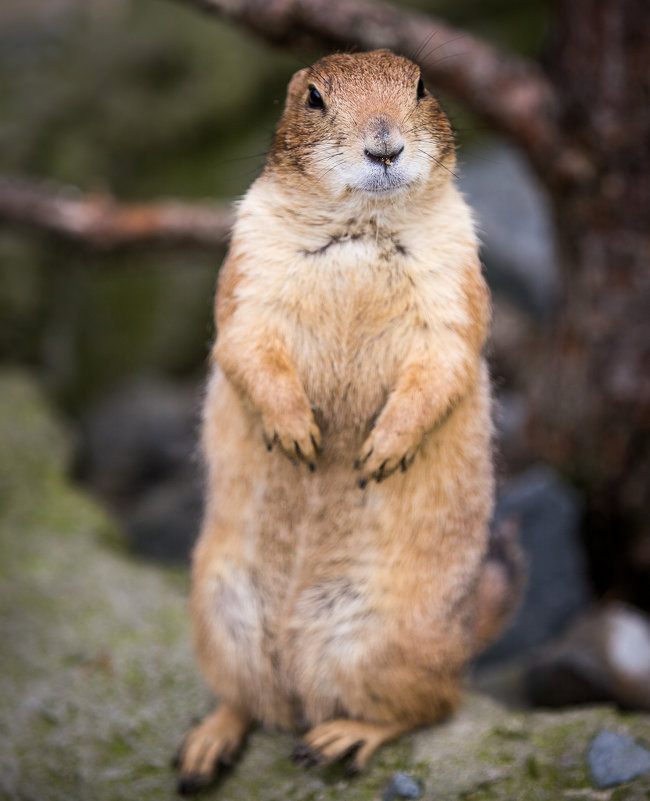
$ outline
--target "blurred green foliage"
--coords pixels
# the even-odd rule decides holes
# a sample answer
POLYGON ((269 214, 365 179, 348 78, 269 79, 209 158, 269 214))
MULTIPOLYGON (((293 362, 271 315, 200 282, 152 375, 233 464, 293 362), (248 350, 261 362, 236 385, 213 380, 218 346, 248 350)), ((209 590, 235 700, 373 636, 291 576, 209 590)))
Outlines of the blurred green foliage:
MULTIPOLYGON (((284 52, 177 3, 154 0, 4 0, 0 9, 0 172, 52 178, 90 190, 107 190, 124 199, 143 199, 163 196, 233 198, 243 193, 260 170, 281 108, 288 76, 323 53, 315 51, 284 52)), ((222 253, 138 251, 104 255, 51 243, 37 234, 0 230, 0 358, 35 365, 63 405, 74 411, 124 377, 142 369, 183 375, 202 368, 211 336, 211 312, 214 281, 222 253)), ((494 0, 428 3, 423 1, 403 4, 428 11, 490 37, 499 44, 528 53, 536 52, 544 25, 542 1, 494 0)), ((450 111, 463 139, 478 135, 481 126, 452 105, 450 111)))

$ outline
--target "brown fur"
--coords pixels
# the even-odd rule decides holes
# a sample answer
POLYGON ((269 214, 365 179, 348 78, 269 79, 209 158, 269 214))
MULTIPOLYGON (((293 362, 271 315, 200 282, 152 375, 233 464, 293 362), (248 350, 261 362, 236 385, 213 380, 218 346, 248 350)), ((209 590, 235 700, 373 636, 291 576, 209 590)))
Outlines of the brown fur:
MULTIPOLYGON (((464 664, 495 625, 476 613, 493 498, 490 391, 482 350, 489 322, 489 303, 470 215, 451 178, 455 158, 449 123, 432 95, 418 93, 419 70, 414 64, 385 50, 371 53, 331 56, 294 75, 266 169, 241 204, 229 255, 221 271, 216 307, 217 335, 204 415, 203 446, 208 469, 205 520, 194 555, 191 603, 197 656, 206 680, 222 700, 215 719, 191 732, 180 763, 185 790, 209 780, 218 756, 235 751, 251 721, 293 729, 312 728, 295 755, 305 763, 334 761, 358 746, 355 767, 362 767, 378 745, 410 728, 442 718, 455 708, 464 664), (320 92, 325 108, 309 106, 310 86, 320 92), (230 721, 231 734, 225 737, 223 720, 230 721)), ((503 586, 495 603, 499 610, 509 588, 503 586)))

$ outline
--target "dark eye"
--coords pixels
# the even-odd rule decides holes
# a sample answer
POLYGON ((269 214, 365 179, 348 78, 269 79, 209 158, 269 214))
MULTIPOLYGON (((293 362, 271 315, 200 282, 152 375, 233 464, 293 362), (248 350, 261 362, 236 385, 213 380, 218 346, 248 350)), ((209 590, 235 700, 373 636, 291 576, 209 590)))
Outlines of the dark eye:
POLYGON ((310 85, 309 87, 308 104, 309 107, 315 109, 324 109, 324 102, 322 96, 314 86, 310 85))
POLYGON ((420 78, 417 85, 417 98, 420 99, 424 97, 426 93, 425 87, 423 81, 423 80, 420 76, 420 78))

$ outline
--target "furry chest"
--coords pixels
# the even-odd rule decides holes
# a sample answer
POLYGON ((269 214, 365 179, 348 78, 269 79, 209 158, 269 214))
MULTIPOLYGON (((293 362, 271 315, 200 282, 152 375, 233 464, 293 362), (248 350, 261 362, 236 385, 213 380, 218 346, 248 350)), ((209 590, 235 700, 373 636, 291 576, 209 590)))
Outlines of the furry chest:
POLYGON ((325 422, 327 427, 341 430, 358 429, 365 426, 367 420, 376 415, 385 402, 389 389, 394 384, 398 355, 388 328, 372 331, 366 329, 340 326, 326 338, 310 332, 302 337, 300 348, 295 350, 294 357, 297 370, 311 404, 320 413, 321 423, 325 422))
POLYGON ((394 382, 398 366, 408 351, 414 304, 412 282, 395 267, 370 260, 365 247, 339 246, 331 253, 310 257, 311 269, 302 270, 293 279, 290 303, 283 308, 285 340, 311 403, 327 416, 350 420, 356 425, 378 412, 394 382))

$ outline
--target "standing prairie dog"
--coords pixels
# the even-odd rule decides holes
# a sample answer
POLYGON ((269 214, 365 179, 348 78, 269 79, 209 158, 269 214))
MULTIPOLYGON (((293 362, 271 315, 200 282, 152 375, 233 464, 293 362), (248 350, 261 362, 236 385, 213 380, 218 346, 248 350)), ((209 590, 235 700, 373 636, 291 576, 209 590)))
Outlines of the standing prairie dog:
POLYGON ((482 353, 490 318, 489 298, 480 267, 471 214, 452 180, 455 155, 450 123, 424 85, 417 65, 404 58, 382 51, 328 56, 293 76, 267 165, 241 202, 228 255, 220 274, 216 305, 217 336, 204 412, 203 448, 208 470, 205 520, 193 558, 192 615, 197 656, 205 679, 220 699, 217 709, 188 735, 179 755, 180 790, 187 793, 206 784, 236 754, 248 729, 255 723, 307 732, 293 756, 306 765, 351 758, 351 769, 361 769, 379 745, 414 727, 444 718, 457 704, 464 664, 499 628, 510 604, 507 572, 496 570, 486 555, 493 499, 492 432, 489 378, 482 353))

